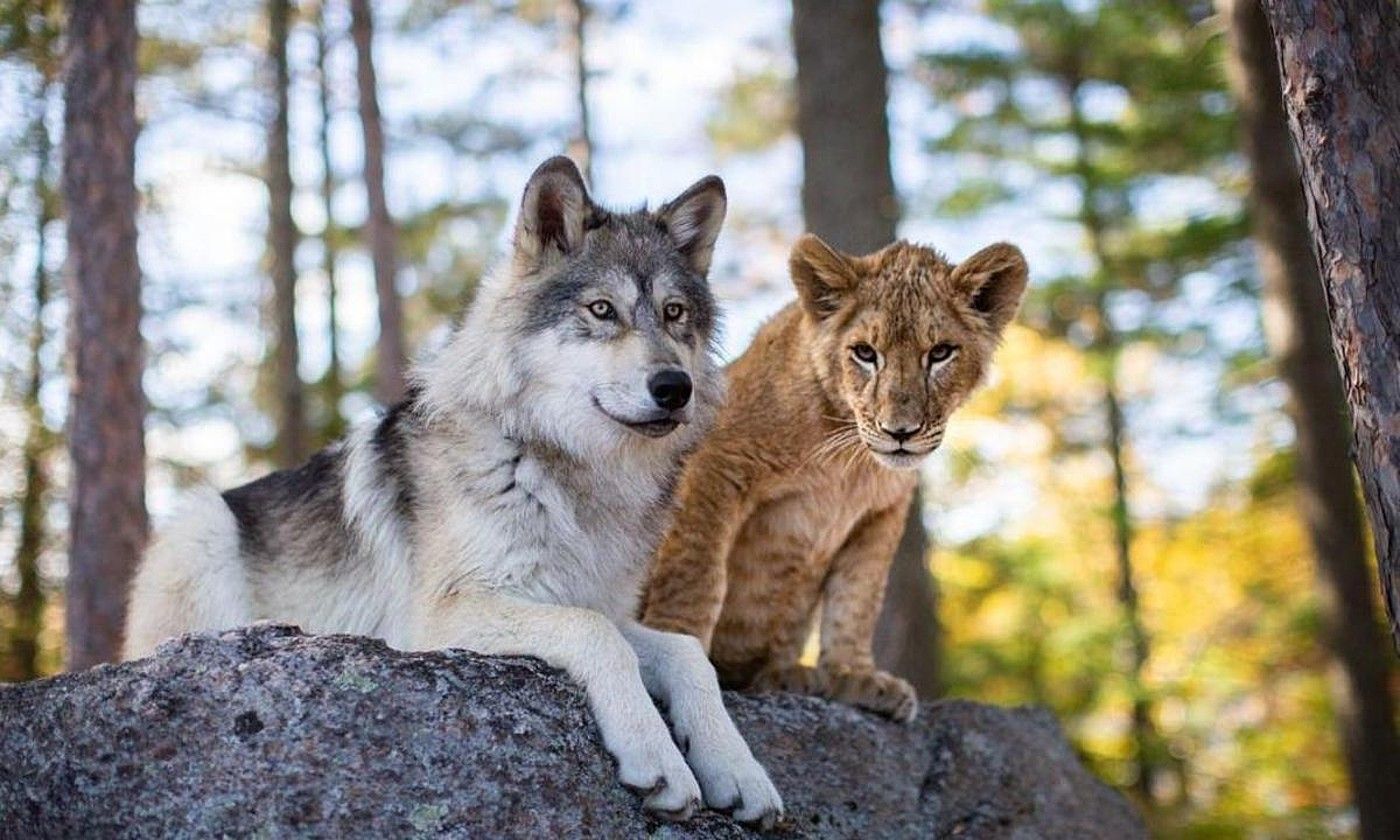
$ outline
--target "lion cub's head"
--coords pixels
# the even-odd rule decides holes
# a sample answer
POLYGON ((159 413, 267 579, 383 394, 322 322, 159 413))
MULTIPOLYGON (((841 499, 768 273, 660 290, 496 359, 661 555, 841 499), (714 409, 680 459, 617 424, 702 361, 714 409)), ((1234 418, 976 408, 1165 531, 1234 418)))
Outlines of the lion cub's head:
POLYGON ((848 406, 861 442, 888 468, 913 469, 941 443, 948 417, 980 383, 1001 334, 1015 315, 1027 283, 1028 269, 1020 249, 1005 242, 989 246, 955 267, 932 249, 898 241, 869 256, 847 256, 809 233, 796 243, 790 259, 791 273, 806 316, 816 374, 832 398, 848 406))

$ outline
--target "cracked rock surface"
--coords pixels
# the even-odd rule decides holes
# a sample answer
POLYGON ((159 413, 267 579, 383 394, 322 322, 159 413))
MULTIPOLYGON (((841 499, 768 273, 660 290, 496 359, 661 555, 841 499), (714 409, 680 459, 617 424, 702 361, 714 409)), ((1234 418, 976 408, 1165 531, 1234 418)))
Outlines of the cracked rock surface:
MULTIPOLYGON (((579 689, 561 674, 532 659, 484 657, 461 651, 403 654, 367 638, 305 635, 287 626, 265 625, 214 636, 189 636, 165 645, 154 658, 0 689, 0 837, 337 837, 722 838, 758 835, 711 811, 675 826, 650 819, 617 780, 579 689)), ((826 701, 787 695, 753 696, 728 693, 725 702, 758 758, 768 768, 787 805, 787 819, 771 836, 879 838, 1144 838, 1145 830, 1126 800, 1083 770, 1049 713, 952 701, 925 704, 913 725, 898 725, 826 701)))

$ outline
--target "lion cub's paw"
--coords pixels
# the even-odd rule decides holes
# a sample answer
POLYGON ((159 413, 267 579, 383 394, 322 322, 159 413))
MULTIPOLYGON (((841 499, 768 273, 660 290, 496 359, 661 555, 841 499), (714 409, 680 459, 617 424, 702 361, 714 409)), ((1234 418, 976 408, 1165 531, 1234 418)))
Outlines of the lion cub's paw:
POLYGON ((795 663, 783 665, 767 665, 751 681, 749 688, 756 693, 785 692, 817 696, 828 696, 828 682, 825 674, 817 669, 795 663))
POLYGON ((827 696, 834 700, 884 715, 903 723, 911 722, 917 714, 917 696, 913 688, 907 681, 883 671, 873 670, 848 670, 828 669, 825 674, 828 690, 827 696))

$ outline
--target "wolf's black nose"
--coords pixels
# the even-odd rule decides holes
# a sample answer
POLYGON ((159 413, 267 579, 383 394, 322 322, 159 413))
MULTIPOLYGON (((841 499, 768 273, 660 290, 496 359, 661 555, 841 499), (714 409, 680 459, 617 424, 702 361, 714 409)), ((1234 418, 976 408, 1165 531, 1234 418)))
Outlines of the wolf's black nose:
POLYGON ((689 402, 692 392, 692 383, 688 374, 679 370, 662 370, 652 375, 647 382, 648 389, 658 406, 669 411, 674 411, 684 407, 689 402))

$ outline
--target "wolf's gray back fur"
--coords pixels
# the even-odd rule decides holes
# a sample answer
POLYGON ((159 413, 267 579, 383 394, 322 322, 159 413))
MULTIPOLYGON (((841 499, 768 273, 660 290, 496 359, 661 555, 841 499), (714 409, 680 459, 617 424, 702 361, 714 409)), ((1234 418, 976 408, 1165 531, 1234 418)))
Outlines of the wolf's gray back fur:
POLYGON ((574 164, 556 157, 536 170, 524 192, 510 261, 490 277, 444 349, 418 367, 407 399, 295 469, 278 472, 220 495, 204 494, 166 530, 146 558, 133 586, 126 641, 127 657, 145 655, 162 639, 193 630, 216 630, 266 619, 298 623, 307 631, 369 634, 402 648, 465 647, 488 653, 537 655, 582 682, 623 782, 645 790, 645 806, 666 816, 685 817, 701 793, 711 806, 733 808, 741 819, 771 822, 782 802, 728 718, 699 641, 643 628, 633 620, 645 565, 666 524, 669 497, 680 462, 714 419, 724 389, 712 350, 717 311, 705 278, 726 205, 722 183, 708 177, 656 211, 609 212, 592 204, 574 164), (688 767, 646 694, 648 690, 668 704, 677 736, 692 746, 688 767))

